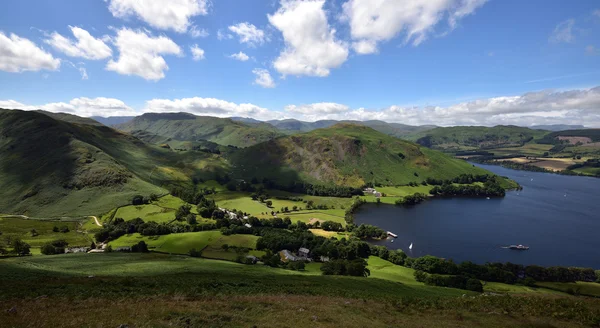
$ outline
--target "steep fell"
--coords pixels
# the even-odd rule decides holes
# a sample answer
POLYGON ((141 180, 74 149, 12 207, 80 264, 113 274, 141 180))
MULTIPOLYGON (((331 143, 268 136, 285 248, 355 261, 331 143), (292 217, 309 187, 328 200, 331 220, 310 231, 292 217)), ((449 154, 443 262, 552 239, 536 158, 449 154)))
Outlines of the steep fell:
POLYGON ((482 174, 489 172, 472 166, 464 161, 458 160, 408 141, 401 140, 384 134, 366 126, 343 123, 327 128, 315 130, 307 133, 283 137, 279 138, 241 150, 232 156, 232 163, 235 168, 235 175, 250 179, 254 177, 259 179, 269 178, 283 185, 297 181, 301 181, 317 184, 358 187, 370 182, 375 184, 392 185, 407 184, 411 182, 421 182, 427 178, 445 179, 454 177, 464 173, 482 174))

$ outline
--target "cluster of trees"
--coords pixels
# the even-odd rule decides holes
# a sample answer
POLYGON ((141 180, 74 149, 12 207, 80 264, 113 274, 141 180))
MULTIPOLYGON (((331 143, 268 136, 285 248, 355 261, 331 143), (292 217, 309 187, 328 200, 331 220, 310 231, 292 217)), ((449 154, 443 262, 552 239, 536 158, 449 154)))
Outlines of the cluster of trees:
POLYGON ((328 231, 333 231, 340 232, 345 230, 342 224, 337 222, 331 221, 325 221, 322 223, 320 223, 320 226, 323 230, 328 231))
POLYGON ((352 232, 354 236, 360 239, 382 239, 387 237, 387 232, 378 227, 372 225, 362 224, 354 228, 351 224, 348 230, 352 232))
POLYGON ((427 195, 420 193, 415 193, 415 194, 404 196, 403 198, 396 200, 395 205, 400 205, 409 206, 418 204, 427 199, 427 195))
POLYGON ((328 239, 320 236, 316 236, 310 232, 297 230, 293 231, 288 231, 280 229, 263 229, 259 231, 261 236, 257 242, 257 249, 260 250, 270 251, 276 253, 284 249, 294 252, 298 251, 301 246, 310 249, 313 258, 328 257, 331 259, 342 259, 353 260, 359 258, 367 258, 370 254, 370 248, 368 243, 354 239, 350 240, 343 239, 339 240, 333 239, 328 239))
MULTIPOLYGON (((291 261, 285 262, 281 261, 281 257, 278 253, 274 253, 270 251, 267 251, 266 254, 261 257, 261 261, 267 266, 283 268, 296 271, 301 271, 305 270, 305 261, 291 261)), ((246 258, 245 263, 249 262, 246 258)))
POLYGON ((345 220, 348 224, 352 224, 354 221, 354 213, 359 207, 365 203, 366 203, 366 201, 359 197, 355 197, 352 203, 349 208, 346 209, 345 214, 345 220))
POLYGON ((454 183, 461 184, 471 184, 477 182, 485 183, 490 180, 494 180, 495 181, 497 177, 493 175, 483 174, 479 175, 467 174, 462 174, 452 179, 440 179, 428 178, 424 181, 429 185, 440 186, 446 184, 450 184, 454 183))
POLYGON ((151 194, 150 196, 146 197, 141 195, 137 195, 133 196, 132 201, 131 200, 132 205, 141 205, 148 204, 152 201, 156 201, 158 198, 159 197, 155 194, 151 194))
POLYGON ((291 210, 286 206, 287 207, 282 207, 280 211, 282 213, 289 213, 289 212, 302 210, 302 208, 300 208, 297 206, 293 206, 291 210))
POLYGON ((408 257, 402 250, 390 250, 384 246, 379 246, 371 245, 371 250, 370 248, 371 255, 377 256, 383 259, 391 262, 397 265, 405 266, 405 262, 408 257))
POLYGON ((360 195, 364 195, 362 191, 363 189, 343 186, 334 186, 314 185, 309 183, 297 181, 285 185, 279 184, 274 181, 264 177, 262 181, 264 187, 268 189, 276 189, 290 192, 316 196, 346 197, 346 198, 360 195))
POLYGON ((7 242, 8 246, 12 246, 12 250, 10 252, 4 248, 0 246, 0 254, 15 254, 19 256, 27 255, 30 254, 30 245, 22 240, 21 238, 17 237, 9 237, 11 238, 7 238, 7 242))
POLYGON ((60 232, 64 233, 68 233, 70 231, 68 227, 69 226, 64 225, 59 228, 58 226, 54 226, 52 231, 56 233, 60 232))
POLYGON ((41 248, 41 253, 45 255, 63 254, 65 253, 65 249, 68 245, 68 243, 64 240, 54 240, 54 241, 44 244, 41 248))
POLYGON ((489 181, 485 182, 484 186, 474 185, 463 185, 445 184, 441 186, 435 186, 430 190, 430 194, 436 196, 468 196, 475 197, 473 196, 484 197, 501 197, 505 196, 505 189, 498 184, 489 181))
MULTIPOLYGON (((303 198, 299 197, 291 196, 276 196, 275 199, 280 200, 287 200, 297 202, 302 202, 304 201, 303 198)), ((310 202, 312 202, 311 200, 310 202)))
POLYGON ((367 277, 370 275, 370 271, 367 267, 367 261, 361 258, 357 259, 351 260, 342 259, 338 259, 323 263, 321 267, 321 270, 324 275, 341 275, 356 276, 367 277))
POLYGON ((461 289, 474 291, 479 292, 483 292, 483 286, 480 281, 480 280, 460 275, 450 275, 428 274, 422 271, 418 270, 414 274, 415 279, 420 282, 424 283, 431 286, 448 287, 461 289))
POLYGON ((467 261, 457 264, 449 260, 442 259, 432 256, 424 256, 419 258, 405 258, 403 265, 414 269, 432 274, 451 275, 460 276, 487 281, 511 284, 519 282, 527 283, 526 279, 538 281, 555 282, 566 282, 585 281, 592 282, 597 279, 596 274, 593 269, 583 268, 550 267, 546 268, 534 265, 526 266, 510 263, 488 263, 481 265, 467 261))
POLYGON ((571 165, 567 167, 568 170, 572 170, 580 168, 587 167, 600 168, 600 159, 588 159, 587 161, 583 163, 579 163, 571 165))
POLYGON ((211 230, 216 228, 215 224, 210 223, 190 225, 191 224, 171 223, 158 223, 153 221, 145 222, 140 218, 125 221, 121 218, 116 218, 111 222, 106 224, 98 231, 94 235, 96 241, 102 242, 114 240, 126 234, 139 233, 144 236, 165 235, 173 233, 193 232, 198 231, 211 230))

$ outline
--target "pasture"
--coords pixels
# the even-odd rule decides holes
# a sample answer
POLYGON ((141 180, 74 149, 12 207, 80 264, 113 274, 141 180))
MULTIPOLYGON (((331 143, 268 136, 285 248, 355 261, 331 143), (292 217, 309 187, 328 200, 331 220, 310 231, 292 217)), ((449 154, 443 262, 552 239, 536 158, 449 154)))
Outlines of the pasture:
POLYGON ((174 254, 187 254, 191 249, 202 250, 208 247, 214 250, 220 250, 223 244, 227 244, 231 246, 245 247, 253 250, 256 246, 256 241, 259 237, 252 235, 235 235, 225 236, 219 231, 214 230, 206 231, 172 234, 161 236, 143 236, 138 233, 123 236, 109 243, 113 248, 124 246, 131 246, 141 241, 145 241, 150 249, 158 252, 174 254))
POLYGON ((63 239, 68 242, 70 246, 89 246, 92 240, 81 229, 81 223, 77 221, 45 220, 26 219, 15 217, 0 217, 0 231, 2 234, 0 237, 0 245, 5 244, 7 238, 11 238, 18 237, 33 247, 39 247, 54 240, 63 239), (67 232, 59 232, 62 227, 66 227, 70 230, 67 232), (31 232, 34 228, 37 234, 34 237, 31 232), (58 232, 53 231, 54 227, 59 228, 58 232))

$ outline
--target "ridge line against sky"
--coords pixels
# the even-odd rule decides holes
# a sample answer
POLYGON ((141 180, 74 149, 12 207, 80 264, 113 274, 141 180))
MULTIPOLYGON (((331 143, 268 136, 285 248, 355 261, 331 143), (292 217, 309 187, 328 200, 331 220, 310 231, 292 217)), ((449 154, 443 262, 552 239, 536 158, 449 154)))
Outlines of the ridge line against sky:
POLYGON ((323 119, 381 120, 415 125, 578 124, 600 127, 600 4, 593 0, 570 1, 464 0, 289 0, 254 2, 195 0, 92 0, 88 1, 8 0, 0 4, 0 107, 68 112, 84 116, 136 115, 145 112, 163 112, 184 111, 200 115, 249 117, 261 120, 291 118, 312 121, 323 119))
POLYGON ((559 91, 548 90, 528 93, 521 95, 489 98, 457 103, 446 107, 437 106, 405 107, 394 105, 377 110, 362 108, 353 109, 346 105, 327 102, 286 106, 281 110, 272 110, 249 103, 238 104, 224 100, 198 97, 177 99, 149 99, 143 108, 136 110, 119 99, 102 97, 94 98, 81 97, 73 99, 67 103, 61 102, 38 105, 27 105, 14 100, 0 100, 0 108, 30 110, 43 110, 51 112, 61 112, 84 116, 136 116, 145 113, 162 113, 185 112, 203 116, 252 118, 263 121, 290 118, 306 121, 315 121, 327 119, 336 120, 356 120, 360 121, 375 120, 413 125, 436 125, 441 126, 464 125, 515 125, 528 126, 544 124, 574 124, 600 128, 600 85, 594 88, 559 91))

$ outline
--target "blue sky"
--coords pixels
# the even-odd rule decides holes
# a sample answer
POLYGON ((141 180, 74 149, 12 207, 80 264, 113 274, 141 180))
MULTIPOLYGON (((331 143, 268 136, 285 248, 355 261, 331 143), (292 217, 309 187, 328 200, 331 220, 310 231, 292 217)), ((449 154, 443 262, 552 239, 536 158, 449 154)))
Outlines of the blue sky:
POLYGON ((51 1, 47 0, 5 0, 0 6, 0 107, 71 112, 80 115, 134 115, 144 112, 186 111, 200 115, 243 116, 265 119, 290 117, 308 120, 326 119, 376 119, 411 124, 472 125, 565 123, 600 126, 600 5, 597 1, 432 0, 344 0, 340 1, 302 0, 265 1, 215 0, 138 1, 132 0, 51 1), (230 57, 241 52, 249 58, 243 62, 230 57), (195 57, 191 50, 194 46, 198 49, 195 57))

